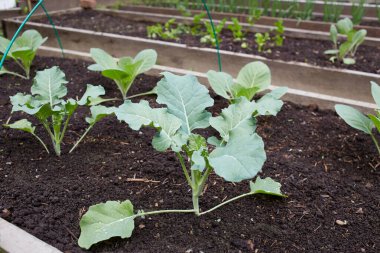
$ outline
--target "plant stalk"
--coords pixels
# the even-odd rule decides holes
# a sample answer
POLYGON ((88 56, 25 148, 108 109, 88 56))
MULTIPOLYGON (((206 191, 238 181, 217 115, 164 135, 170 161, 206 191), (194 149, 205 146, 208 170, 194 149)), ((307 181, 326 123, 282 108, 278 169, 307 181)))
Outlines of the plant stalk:
POLYGON ((50 153, 46 145, 42 140, 42 139, 39 138, 36 134, 32 133, 32 134, 43 146, 48 154, 50 154, 50 153))
POLYGON ((151 91, 141 93, 129 96, 124 99, 129 99, 142 96, 152 95, 156 94, 156 91, 155 90, 151 90, 151 91))
POLYGON ((370 135, 372 139, 376 146, 377 150, 380 156, 380 148, 378 142, 373 134, 371 133, 370 135))
POLYGON ((95 124, 91 124, 80 138, 70 150, 69 153, 73 153, 72 152, 79 144, 88 133, 92 128, 94 125, 95 124))
POLYGON ((176 154, 179 160, 185 176, 188 184, 189 184, 194 191, 194 186, 192 180, 189 175, 183 158, 181 154, 178 152, 176 152, 176 154))

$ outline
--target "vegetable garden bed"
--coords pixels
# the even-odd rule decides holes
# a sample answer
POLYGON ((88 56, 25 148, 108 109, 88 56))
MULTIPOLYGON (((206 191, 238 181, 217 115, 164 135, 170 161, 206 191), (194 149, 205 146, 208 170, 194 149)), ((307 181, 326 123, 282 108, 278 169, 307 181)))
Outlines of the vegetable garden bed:
MULTIPOLYGON (((290 41, 287 48, 283 47, 274 48, 272 54, 260 54, 266 57, 275 58, 281 56, 283 60, 273 60, 252 54, 257 53, 254 46, 251 52, 238 49, 236 43, 231 42, 227 33, 223 35, 226 41, 222 46, 221 54, 223 68, 231 74, 236 75, 241 65, 256 60, 262 60, 270 66, 273 74, 273 85, 285 85, 291 88, 361 101, 367 102, 371 101, 369 81, 380 81, 380 75, 376 74, 379 68, 377 62, 380 52, 379 48, 363 46, 359 47, 358 55, 362 54, 366 56, 359 56, 358 63, 353 67, 363 71, 371 71, 374 73, 368 73, 343 69, 336 69, 335 67, 347 67, 331 64, 323 53, 324 49, 331 47, 331 43, 323 41, 310 41, 317 43, 318 53, 314 53, 305 41, 309 41, 287 38, 286 41, 290 41), (291 60, 305 60, 304 54, 309 56, 308 63, 312 59, 327 67, 320 67, 298 62, 294 62, 291 60), (301 51, 303 45, 306 48, 301 51), (228 50, 240 51, 234 52, 228 50)), ((136 22, 129 21, 124 18, 115 16, 109 11, 72 12, 68 11, 53 16, 65 48, 88 53, 89 47, 106 47, 107 51, 117 56, 129 55, 146 48, 154 48, 159 54, 159 64, 202 72, 216 67, 217 58, 215 49, 204 47, 200 48, 198 40, 187 37, 183 41, 186 45, 178 43, 147 39, 145 28, 148 23, 141 23, 138 27, 136 22), (69 25, 76 27, 81 27, 87 30, 64 27, 69 25), (69 17, 67 21, 64 16, 69 17)), ((49 38, 47 45, 56 47, 58 46, 54 38, 54 33, 50 25, 33 22, 28 23, 27 28, 36 29, 49 38)), ((21 22, 16 20, 6 20, 7 36, 12 35, 21 22)))
MULTIPOLYGON (((322 20, 299 20, 287 18, 283 18, 285 28, 291 28, 309 30, 313 31, 328 32, 330 28, 331 23, 320 21, 322 20)), ((169 15, 174 15, 178 16, 181 15, 181 11, 173 8, 154 7, 134 5, 124 6, 119 7, 119 10, 133 11, 140 12, 155 13, 169 15)), ((357 29, 366 29, 369 37, 380 37, 380 22, 368 20, 369 21, 363 21, 361 25, 354 26, 357 29)), ((220 20, 224 18, 229 19, 235 17, 239 19, 239 21, 247 23, 249 22, 249 15, 245 14, 231 13, 213 12, 212 15, 214 19, 220 20)), ((264 16, 262 16, 254 22, 257 25, 263 25, 272 26, 280 18, 264 16)), ((191 14, 199 14, 205 11, 193 10, 189 10, 191 14)))
MULTIPOLYGON (((315 107, 307 107, 286 103, 277 117, 260 117, 257 131, 264 138, 268 159, 260 176, 270 176, 282 183, 287 199, 260 196, 241 199, 233 205, 227 205, 207 216, 196 217, 190 214, 150 216, 136 221, 134 236, 127 240, 116 239, 91 247, 92 252, 222 252, 226 251, 259 252, 319 252, 323 251, 340 252, 377 252, 380 244, 379 217, 379 163, 376 149, 367 136, 352 129, 339 119, 333 111, 322 111, 315 107)), ((68 149, 88 125, 81 120, 87 111, 79 110, 75 115, 64 143, 62 157, 48 156, 35 140, 29 135, 1 127, 0 176, 1 180, 0 189, 3 193, 0 202, 1 217, 22 228, 62 251, 81 252, 76 243, 79 236, 79 219, 89 205, 109 200, 132 199, 136 210, 143 208, 147 210, 181 208, 186 207, 191 203, 191 195, 176 160, 175 155, 156 152, 151 147, 152 130, 133 131, 113 117, 98 123, 74 153, 67 155, 68 149)), ((86 68, 91 64, 78 60, 65 60, 57 58, 37 58, 31 73, 57 65, 66 73, 70 97, 81 96, 88 83, 101 84, 106 88, 107 97, 119 97, 120 93, 113 82, 86 68)), ((246 183, 227 183, 212 174, 201 202, 202 208, 210 207, 243 191, 248 187, 246 183)), ((2 125, 12 109, 8 97, 18 92, 28 92, 32 82, 9 76, 3 76, 0 80, 0 116, 2 125)), ((141 75, 132 87, 130 95, 152 89, 160 78, 141 75)), ((212 113, 217 116, 226 105, 227 101, 212 94, 216 104, 212 113)), ((152 105, 157 106, 154 97, 145 97, 152 105)), ((214 134, 215 130, 207 129, 203 133, 207 136, 214 134)), ((11 71, 17 66, 9 64, 11 71)), ((121 104, 120 100, 108 103, 121 104)))

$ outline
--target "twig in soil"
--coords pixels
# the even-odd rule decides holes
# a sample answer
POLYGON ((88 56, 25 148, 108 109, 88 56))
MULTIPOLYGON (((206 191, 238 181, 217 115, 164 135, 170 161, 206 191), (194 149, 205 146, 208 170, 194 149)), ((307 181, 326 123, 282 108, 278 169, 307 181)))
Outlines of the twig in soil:
POLYGON ((74 238, 75 238, 76 241, 78 241, 78 237, 76 237, 74 233, 68 228, 65 226, 65 228, 70 235, 74 238))
POLYGON ((144 178, 127 178, 127 182, 136 182, 151 183, 161 183, 161 181, 151 180, 144 178))
POLYGON ((315 230, 314 228, 314 232, 315 232, 321 227, 321 223, 315 230))

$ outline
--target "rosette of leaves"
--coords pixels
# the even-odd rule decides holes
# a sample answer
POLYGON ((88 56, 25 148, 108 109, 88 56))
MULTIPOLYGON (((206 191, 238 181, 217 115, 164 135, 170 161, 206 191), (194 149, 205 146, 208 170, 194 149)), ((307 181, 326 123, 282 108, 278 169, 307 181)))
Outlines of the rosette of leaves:
MULTIPOLYGON (((133 58, 129 57, 115 58, 110 55, 102 49, 92 48, 91 51, 91 56, 96 63, 88 67, 89 70, 101 72, 103 76, 112 79, 117 85, 121 93, 124 100, 127 98, 127 94, 137 75, 141 74, 151 69, 156 63, 157 58, 157 54, 155 50, 151 49, 144 50, 140 52, 133 58)), ((140 95, 152 94, 155 92, 148 92, 140 95)))
MULTIPOLYGON (((269 67, 262 62, 256 61, 247 64, 240 70, 236 79, 234 79, 230 74, 223 72, 218 72, 211 70, 207 72, 207 77, 211 87, 216 94, 230 101, 230 103, 234 103, 242 97, 246 98, 250 102, 257 93, 267 90, 270 86, 271 82, 271 73, 269 67)), ((287 92, 287 87, 278 87, 267 93, 255 102, 256 106, 256 110, 252 113, 255 115, 271 115, 276 116, 283 106, 283 102, 280 98, 287 92)))
POLYGON ((354 28, 352 21, 348 18, 343 19, 338 21, 336 25, 331 25, 330 30, 330 38, 333 43, 334 47, 333 49, 325 51, 324 54, 331 55, 330 61, 334 62, 337 60, 344 63, 348 65, 355 64, 355 55, 358 48, 364 41, 367 34, 367 32, 364 28, 357 31, 354 28), (339 34, 346 36, 346 41, 339 43, 338 38, 339 34))
MULTIPOLYGON (((25 73, 25 76, 8 70, 4 67, 0 70, 0 75, 5 74, 9 74, 13 75, 18 76, 25 79, 29 79, 30 75, 30 69, 35 56, 38 49, 48 38, 42 38, 41 34, 35 30, 26 30, 21 36, 16 39, 9 52, 7 56, 8 59, 12 59, 20 68, 22 68, 25 73)), ((7 39, 0 36, 0 53, 5 54, 7 47, 11 42, 7 39)))
POLYGON ((155 128, 157 132, 152 141, 152 145, 157 151, 164 152, 171 151, 176 153, 185 178, 192 191, 193 209, 167 210, 162 210, 147 212, 143 211, 135 212, 132 203, 128 200, 123 202, 111 201, 90 207, 88 212, 80 219, 81 235, 79 239, 79 245, 87 249, 96 243, 117 236, 127 238, 131 236, 134 228, 134 220, 139 217, 162 213, 193 213, 198 216, 208 213, 220 207, 243 197, 259 193, 284 197, 280 190, 281 185, 270 178, 263 179, 257 178, 256 182, 250 182, 250 191, 226 201, 208 210, 202 211, 199 205, 199 198, 205 188, 209 176, 213 171, 219 176, 230 182, 238 182, 254 178, 261 170, 266 158, 263 139, 255 132, 256 120, 254 114, 259 109, 255 101, 250 101, 245 97, 236 98, 233 104, 224 109, 220 116, 214 117, 206 110, 214 105, 214 101, 210 96, 207 88, 199 83, 196 77, 191 75, 179 76, 165 72, 164 77, 157 85, 157 102, 166 107, 162 108, 152 108, 147 101, 142 100, 138 103, 133 103, 129 100, 114 111, 118 119, 127 123, 132 129, 137 131, 146 126, 155 128), (218 131, 219 136, 210 137, 207 142, 205 137, 196 133, 195 130, 211 127, 218 131))
MULTIPOLYGON (((12 105, 12 113, 17 112, 23 112, 36 118, 46 130, 51 139, 55 152, 58 157, 61 153, 61 145, 69 123, 72 116, 79 106, 89 106, 91 111, 91 116, 85 119, 90 125, 89 129, 96 123, 104 117, 113 113, 115 109, 105 107, 99 104, 104 101, 100 96, 105 94, 105 89, 101 86, 96 86, 88 84, 85 92, 81 99, 77 100, 70 98, 65 100, 64 98, 67 94, 65 74, 57 67, 52 68, 37 72, 31 90, 31 94, 18 93, 10 98, 12 105)), ((18 129, 30 133, 39 140, 49 154, 49 149, 43 140, 35 134, 36 127, 26 119, 22 119, 10 124, 4 126, 14 129, 18 129)))
POLYGON ((376 103, 377 107, 374 114, 369 114, 365 115, 356 109, 350 106, 344 105, 339 104, 334 107, 337 113, 346 123, 352 127, 361 131, 371 136, 372 139, 380 156, 380 148, 378 142, 372 131, 375 127, 380 134, 380 87, 376 82, 371 82, 371 91, 373 98, 376 103))

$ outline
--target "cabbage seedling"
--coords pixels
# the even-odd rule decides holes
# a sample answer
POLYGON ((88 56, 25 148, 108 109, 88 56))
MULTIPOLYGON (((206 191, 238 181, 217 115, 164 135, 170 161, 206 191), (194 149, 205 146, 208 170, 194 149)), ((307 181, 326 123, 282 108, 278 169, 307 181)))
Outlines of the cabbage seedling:
MULTIPOLYGON (((115 58, 110 55, 103 50, 96 48, 91 48, 91 56, 96 63, 97 64, 90 65, 87 69, 94 71, 100 71, 104 77, 112 79, 117 85, 121 93, 124 100, 127 98, 127 94, 137 75, 141 74, 151 69, 156 63, 157 58, 157 54, 155 50, 151 49, 144 50, 140 52, 133 58, 129 57, 115 58)), ((155 93, 152 91, 139 95, 145 95, 155 93)))
POLYGON ((345 18, 337 22, 336 27, 333 23, 330 28, 330 38, 334 45, 334 49, 324 51, 324 54, 333 55, 330 59, 330 61, 335 62, 336 60, 341 61, 345 64, 349 65, 351 64, 355 64, 355 54, 359 46, 364 42, 367 32, 364 28, 357 31, 353 28, 353 23, 349 18, 345 18), (338 34, 346 35, 347 40, 339 45, 338 42, 338 34))
MULTIPOLYGON (((67 129, 70 120, 73 114, 79 106, 90 106, 91 113, 91 117, 85 119, 90 124, 90 128, 101 119, 114 112, 114 108, 108 108, 97 104, 106 100, 99 97, 105 94, 103 86, 94 86, 88 83, 87 89, 80 100, 71 99, 63 100, 67 93, 65 74, 57 67, 52 68, 37 72, 31 90, 31 94, 18 93, 10 98, 13 107, 11 113, 20 111, 33 116, 39 121, 46 130, 51 139, 55 152, 58 157, 61 153, 61 144, 67 129)), ((38 139, 38 140, 49 154, 49 150, 46 144, 35 133, 35 127, 27 119, 23 119, 4 126, 14 129, 18 129, 30 133, 38 139)))
POLYGON ((374 99, 376 103, 378 108, 375 110, 376 114, 371 114, 365 115, 356 109, 347 105, 343 105, 339 104, 334 107, 337 113, 346 123, 352 127, 361 131, 371 136, 372 139, 380 156, 380 148, 377 140, 373 134, 372 130, 375 126, 377 130, 380 134, 380 87, 376 82, 371 82, 371 92, 374 99))
MULTIPOLYGON (((228 100, 233 103, 241 97, 245 97, 250 102, 257 93, 267 90, 271 83, 271 73, 269 67, 263 63, 258 61, 249 63, 240 70, 235 81, 232 76, 227 73, 222 72, 218 72, 211 70, 207 72, 207 77, 210 85, 216 94, 228 100)), ((257 110, 254 114, 269 115, 276 115, 281 109, 283 102, 280 98, 287 92, 287 87, 279 87, 261 97, 256 103, 257 110)))
MULTIPOLYGON (((41 34, 35 30, 27 30, 19 37, 15 41, 9 52, 7 57, 13 60, 18 66, 24 70, 25 76, 19 74, 8 70, 4 66, 0 71, 0 75, 5 74, 9 74, 13 75, 18 76, 25 79, 29 79, 30 75, 30 69, 35 56, 38 49, 48 38, 42 38, 41 34)), ((11 44, 9 40, 0 36, 0 53, 4 54, 8 45, 11 44)))
POLYGON ((230 182, 237 182, 254 178, 261 170, 266 158, 263 139, 255 132, 256 120, 253 114, 259 110, 255 101, 250 101, 245 97, 236 98, 235 103, 222 110, 221 116, 213 117, 206 109, 214 105, 214 101, 210 96, 207 88, 199 83, 196 77, 191 75, 179 76, 165 72, 164 77, 157 85, 157 103, 167 106, 163 108, 152 108, 147 101, 142 100, 138 103, 133 103, 129 100, 114 111, 118 119, 126 122, 134 130, 139 131, 144 125, 157 129, 157 134, 153 137, 152 145, 157 151, 164 152, 170 150, 176 153, 186 181, 191 189, 193 209, 142 211, 134 212, 132 203, 128 200, 123 202, 111 201, 91 206, 80 222, 81 234, 78 242, 80 246, 87 249, 96 243, 117 236, 127 238, 131 236, 134 228, 134 220, 139 217, 165 213, 192 213, 198 216, 206 214, 243 197, 260 193, 284 197, 280 190, 281 185, 270 178, 262 179, 258 177, 255 182, 250 182, 250 191, 223 202, 208 210, 202 210, 199 205, 199 198, 204 190, 209 176, 212 172, 230 182), (212 126, 219 134, 220 139, 215 136, 208 139, 208 145, 206 138, 193 131, 207 128, 212 126))

